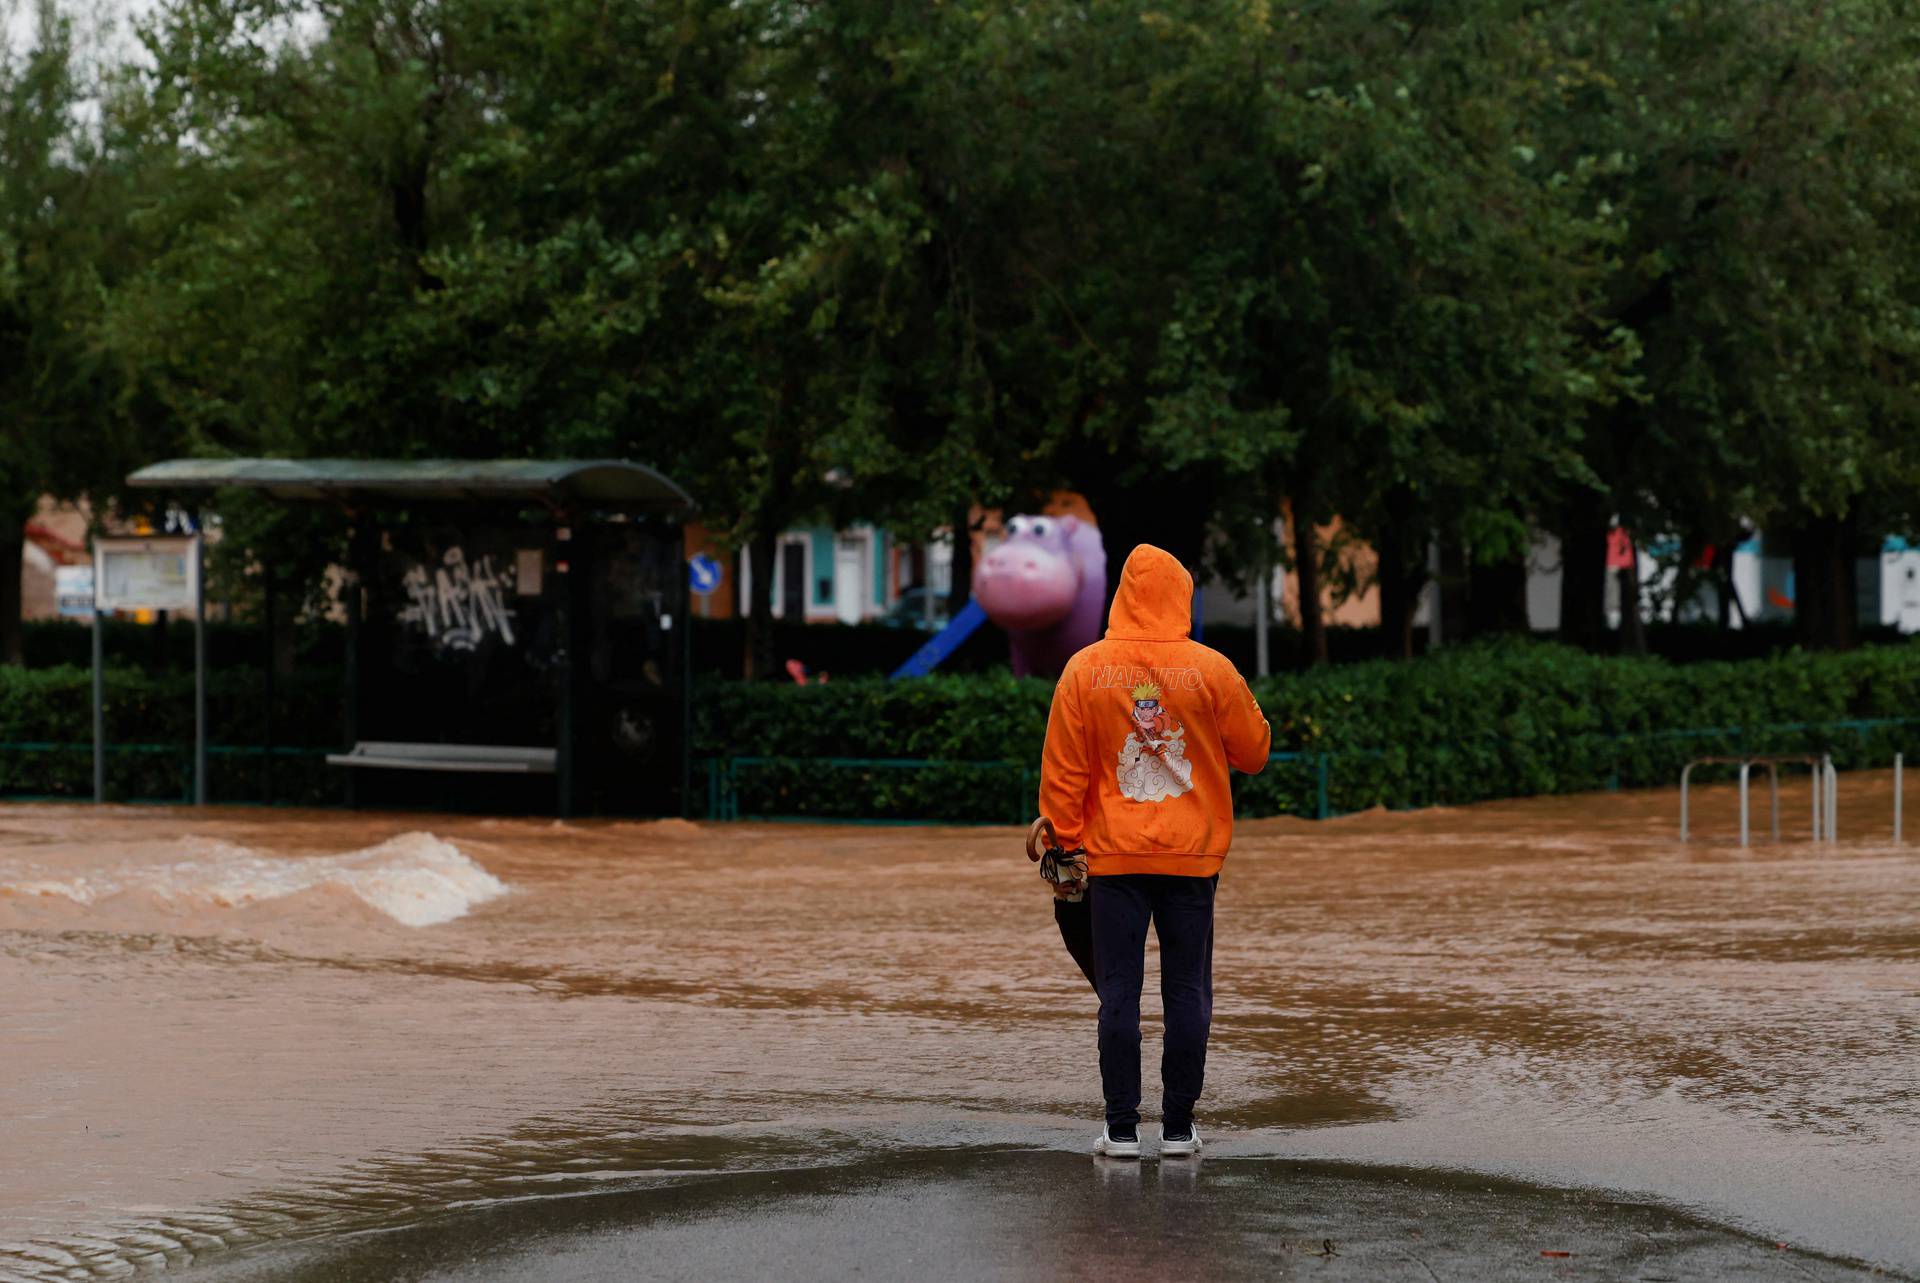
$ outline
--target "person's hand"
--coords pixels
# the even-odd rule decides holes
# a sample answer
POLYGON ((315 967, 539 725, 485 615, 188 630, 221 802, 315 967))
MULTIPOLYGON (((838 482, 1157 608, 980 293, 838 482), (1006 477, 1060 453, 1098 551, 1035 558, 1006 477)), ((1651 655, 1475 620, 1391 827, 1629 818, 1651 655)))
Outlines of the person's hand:
POLYGON ((1062 852, 1056 848, 1049 851, 1042 867, 1042 873, 1050 885, 1056 899, 1077 902, 1087 891, 1089 873, 1084 851, 1062 852))

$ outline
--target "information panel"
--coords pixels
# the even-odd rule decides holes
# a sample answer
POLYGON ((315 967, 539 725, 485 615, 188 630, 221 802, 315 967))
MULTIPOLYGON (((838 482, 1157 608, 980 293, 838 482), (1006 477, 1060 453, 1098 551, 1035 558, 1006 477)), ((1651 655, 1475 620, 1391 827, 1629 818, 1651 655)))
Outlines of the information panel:
POLYGON ((96 605, 100 611, 137 610, 193 611, 196 604, 196 561, 192 537, 100 538, 94 542, 96 605))

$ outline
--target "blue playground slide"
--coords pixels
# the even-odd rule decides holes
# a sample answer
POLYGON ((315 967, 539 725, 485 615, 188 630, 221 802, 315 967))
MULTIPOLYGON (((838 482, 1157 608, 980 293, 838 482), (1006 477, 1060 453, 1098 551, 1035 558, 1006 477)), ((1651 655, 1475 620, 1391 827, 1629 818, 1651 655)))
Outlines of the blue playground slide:
POLYGON ((892 679, 925 675, 940 664, 987 620, 985 610, 970 597, 963 607, 942 630, 933 636, 904 663, 890 675, 892 679))

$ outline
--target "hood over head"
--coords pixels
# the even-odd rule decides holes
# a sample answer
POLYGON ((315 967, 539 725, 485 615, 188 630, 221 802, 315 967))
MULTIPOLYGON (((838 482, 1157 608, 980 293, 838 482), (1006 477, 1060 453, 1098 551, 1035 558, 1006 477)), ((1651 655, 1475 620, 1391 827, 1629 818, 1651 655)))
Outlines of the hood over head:
POLYGON ((1128 555, 1109 615, 1106 637, 1141 640, 1181 640, 1190 634, 1193 578, 1175 557, 1160 548, 1141 543, 1128 555))

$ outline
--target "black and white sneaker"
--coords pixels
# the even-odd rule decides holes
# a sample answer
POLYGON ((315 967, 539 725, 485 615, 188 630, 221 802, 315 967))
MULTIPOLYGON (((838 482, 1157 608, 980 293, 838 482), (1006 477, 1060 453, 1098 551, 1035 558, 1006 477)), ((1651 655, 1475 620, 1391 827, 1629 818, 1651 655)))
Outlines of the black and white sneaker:
POLYGON ((1128 1128, 1116 1134, 1110 1126, 1103 1126, 1103 1132, 1095 1141, 1094 1154, 1117 1158, 1138 1158, 1142 1153, 1136 1128, 1128 1128))
POLYGON ((1164 1156, 1189 1156, 1199 1154, 1202 1148, 1202 1142, 1195 1127, 1191 1122, 1182 1127, 1163 1126, 1160 1153, 1164 1156))

